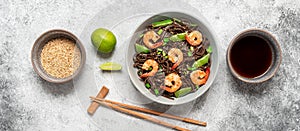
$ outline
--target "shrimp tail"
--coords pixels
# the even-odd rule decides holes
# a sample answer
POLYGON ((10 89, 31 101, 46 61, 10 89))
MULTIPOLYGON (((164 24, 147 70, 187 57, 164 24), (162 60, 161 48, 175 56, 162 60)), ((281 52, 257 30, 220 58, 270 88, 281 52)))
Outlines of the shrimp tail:
POLYGON ((171 70, 174 70, 177 66, 178 68, 179 63, 176 62, 172 67, 171 70))
POLYGON ((210 67, 206 68, 205 74, 206 73, 205 77, 203 79, 202 84, 205 84, 208 79, 210 72, 210 68, 208 68, 210 67))
POLYGON ((208 74, 206 77, 208 77, 208 76, 210 72, 210 68, 208 68, 210 67, 206 68, 206 74, 208 74))
POLYGON ((151 75, 150 73, 145 73, 141 75, 140 74, 140 78, 145 78, 151 75))
POLYGON ((206 73, 205 80, 207 80, 210 73, 210 69, 209 66, 206 70, 206 73))

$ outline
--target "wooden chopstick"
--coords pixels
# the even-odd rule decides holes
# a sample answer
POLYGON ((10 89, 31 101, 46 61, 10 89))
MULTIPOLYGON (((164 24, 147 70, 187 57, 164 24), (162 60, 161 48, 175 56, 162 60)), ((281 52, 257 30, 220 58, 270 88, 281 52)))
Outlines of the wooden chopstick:
POLYGON ((97 98, 90 96, 91 99, 96 100, 97 100, 110 103, 115 104, 122 107, 129 109, 131 109, 142 112, 151 114, 164 117, 173 119, 183 121, 185 122, 194 124, 202 126, 206 126, 208 124, 205 122, 196 120, 188 118, 187 118, 176 116, 169 114, 164 113, 155 111, 150 109, 140 107, 131 105, 125 104, 118 102, 110 100, 103 99, 97 98))
POLYGON ((168 123, 157 119, 140 113, 124 108, 121 107, 117 105, 115 105, 109 102, 105 102, 101 100, 98 100, 94 98, 91 98, 93 101, 98 102, 98 103, 114 109, 115 110, 128 114, 144 119, 152 122, 155 123, 168 127, 174 129, 181 131, 191 131, 188 129, 184 128, 168 123))
MULTIPOLYGON (((91 115, 93 115, 99 106, 99 103, 95 102, 92 102, 87 110, 87 112, 91 115)), ((96 97, 97 98, 102 98, 100 99, 106 98, 104 97, 108 94, 109 90, 106 86, 103 86, 99 92, 98 93, 96 97)))

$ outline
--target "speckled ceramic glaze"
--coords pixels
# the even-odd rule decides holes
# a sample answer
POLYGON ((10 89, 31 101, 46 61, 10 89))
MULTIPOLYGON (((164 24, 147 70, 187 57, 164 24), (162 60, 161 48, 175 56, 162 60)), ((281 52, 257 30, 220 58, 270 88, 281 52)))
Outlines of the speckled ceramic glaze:
POLYGON ((231 42, 227 50, 227 54, 226 56, 227 60, 227 64, 230 71, 232 75, 242 81, 249 83, 260 83, 268 80, 274 76, 280 65, 282 57, 281 50, 278 42, 273 35, 266 31, 259 29, 249 29, 247 30, 246 30, 237 35, 231 42), (271 48, 272 55, 272 59, 271 64, 267 71, 263 74, 259 76, 252 78, 243 77, 236 72, 232 66, 231 60, 230 57, 232 47, 236 44, 236 42, 245 37, 247 36, 256 36, 262 38, 267 41, 267 42, 271 48))
POLYGON ((217 39, 215 35, 209 25, 205 20, 200 14, 195 15, 191 15, 194 13, 172 12, 164 12, 166 13, 161 13, 153 16, 142 23, 135 32, 134 35, 131 40, 128 48, 126 60, 127 60, 127 68, 132 82, 135 86, 143 95, 152 100, 159 103, 170 105, 176 105, 186 103, 191 101, 197 98, 206 92, 209 88, 213 82, 216 76, 218 69, 219 65, 218 48, 218 44, 217 39), (142 82, 137 74, 137 69, 132 66, 133 64, 133 59, 135 52, 134 44, 137 38, 141 31, 145 29, 146 27, 147 26, 153 22, 161 20, 167 18, 165 17, 173 18, 173 17, 177 18, 190 20, 193 24, 194 23, 198 24, 201 31, 209 40, 212 48, 213 52, 211 56, 212 65, 211 66, 211 71, 210 75, 206 84, 199 88, 196 92, 188 94, 185 96, 172 100, 162 96, 156 96, 149 91, 149 90, 145 88, 144 83, 142 82))
POLYGON ((44 33, 36 40, 32 48, 31 55, 31 57, 32 65, 36 73, 45 80, 49 82, 56 83, 63 83, 71 80, 75 77, 77 76, 77 75, 81 70, 85 62, 86 56, 85 50, 83 46, 77 37, 71 33, 67 31, 58 29, 53 29, 55 30, 51 30, 44 33), (40 59, 40 55, 43 48, 47 43, 49 41, 56 38, 60 38, 63 37, 75 42, 75 43, 79 49, 81 54, 81 62, 77 70, 71 76, 64 78, 56 78, 51 76, 46 73, 41 64, 40 59))

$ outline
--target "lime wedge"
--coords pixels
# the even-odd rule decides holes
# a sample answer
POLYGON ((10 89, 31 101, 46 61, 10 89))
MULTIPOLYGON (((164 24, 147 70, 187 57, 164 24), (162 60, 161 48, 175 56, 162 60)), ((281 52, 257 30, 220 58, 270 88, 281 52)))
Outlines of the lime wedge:
POLYGON ((111 71, 115 71, 123 69, 122 68, 122 66, 120 64, 112 62, 107 62, 102 64, 98 67, 102 70, 111 71))

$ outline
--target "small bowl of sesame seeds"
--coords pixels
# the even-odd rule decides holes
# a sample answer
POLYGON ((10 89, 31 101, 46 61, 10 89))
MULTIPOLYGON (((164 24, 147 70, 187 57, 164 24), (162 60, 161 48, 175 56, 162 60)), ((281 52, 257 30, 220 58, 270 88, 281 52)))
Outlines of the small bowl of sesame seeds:
POLYGON ((81 42, 76 36, 69 32, 64 30, 59 29, 55 29, 46 32, 41 35, 35 42, 32 48, 31 55, 31 59, 33 67, 36 73, 45 80, 49 82, 56 83, 63 83, 71 80, 79 74, 83 67, 85 63, 86 55, 85 50, 81 42))

